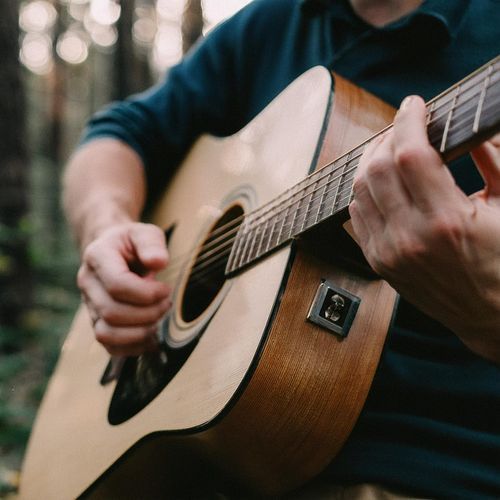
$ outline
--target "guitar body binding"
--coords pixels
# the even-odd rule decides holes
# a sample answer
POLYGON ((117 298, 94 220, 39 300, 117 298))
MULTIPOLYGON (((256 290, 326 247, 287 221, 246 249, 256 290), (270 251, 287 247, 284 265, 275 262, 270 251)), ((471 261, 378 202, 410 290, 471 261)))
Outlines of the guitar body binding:
POLYGON ((156 211, 153 221, 162 228, 174 228, 168 240, 171 260, 180 258, 183 263, 173 275, 159 274, 174 290, 173 307, 162 328, 165 345, 161 354, 128 359, 118 382, 99 384, 110 358, 94 339, 88 314, 84 308, 78 312, 39 412, 26 455, 21 484, 21 498, 124 498, 178 496, 190 491, 194 472, 202 490, 237 485, 235 490, 275 494, 292 489, 319 473, 330 461, 348 437, 366 398, 392 315, 396 294, 383 280, 356 276, 304 245, 284 246, 234 276, 213 275, 217 284, 195 303, 191 300, 202 290, 193 280, 200 257, 219 226, 261 206, 304 178, 316 165, 320 166, 385 126, 393 117, 393 109, 341 79, 335 79, 335 98, 332 102, 331 75, 323 68, 314 68, 300 77, 247 126, 231 138, 200 138, 174 177, 156 211), (356 299, 357 307, 347 337, 338 337, 306 318, 321 282, 356 299))

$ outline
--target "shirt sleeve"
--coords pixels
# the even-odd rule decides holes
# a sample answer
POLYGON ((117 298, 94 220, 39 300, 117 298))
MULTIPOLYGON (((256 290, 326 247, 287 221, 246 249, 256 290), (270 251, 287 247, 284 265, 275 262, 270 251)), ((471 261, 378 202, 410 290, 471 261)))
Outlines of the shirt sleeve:
POLYGON ((237 130, 242 121, 239 104, 238 91, 241 78, 235 65, 235 55, 239 42, 237 38, 239 20, 237 16, 214 29, 209 36, 195 47, 181 63, 171 69, 160 84, 140 94, 135 95, 122 102, 115 102, 96 114, 89 122, 83 134, 81 145, 97 138, 108 137, 115 138, 127 144, 137 152, 144 164, 150 197, 155 198, 173 170, 182 159, 192 143, 200 133, 205 132, 215 135, 226 135, 237 130))

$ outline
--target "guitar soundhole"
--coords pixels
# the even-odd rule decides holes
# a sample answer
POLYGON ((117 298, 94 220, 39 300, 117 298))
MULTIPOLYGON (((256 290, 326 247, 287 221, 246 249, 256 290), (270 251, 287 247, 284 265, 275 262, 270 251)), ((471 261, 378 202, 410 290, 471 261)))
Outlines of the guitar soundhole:
POLYGON ((181 311, 182 319, 188 323, 194 321, 205 311, 215 298, 225 282, 225 269, 231 249, 231 245, 241 221, 243 210, 241 206, 237 205, 230 208, 218 221, 202 244, 192 266, 182 300, 181 311))
MULTIPOLYGON (((210 322, 211 317, 205 317, 194 325, 194 336, 178 346, 170 337, 168 320, 163 323, 162 332, 165 339, 158 352, 146 353, 138 357, 127 358, 120 373, 108 410, 108 420, 111 425, 118 425, 128 420, 142 410, 156 397, 181 369, 193 351, 210 322)), ((183 293, 180 311, 183 320, 187 323, 193 322, 202 315, 213 302, 225 282, 224 272, 231 248, 231 245, 241 221, 243 210, 240 206, 233 206, 225 212, 212 228, 200 247, 191 267, 190 273, 183 293)), ((166 233, 168 239, 171 230, 166 233)))

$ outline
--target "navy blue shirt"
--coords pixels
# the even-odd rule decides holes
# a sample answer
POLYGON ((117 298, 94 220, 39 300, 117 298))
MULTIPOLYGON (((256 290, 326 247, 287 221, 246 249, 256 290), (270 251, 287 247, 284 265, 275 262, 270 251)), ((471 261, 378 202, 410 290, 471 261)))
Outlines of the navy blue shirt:
MULTIPOLYGON (((103 136, 115 137, 128 143, 143 159, 152 200, 200 132, 228 135, 240 129, 294 79, 313 65, 326 66, 395 106, 408 94, 417 94, 430 99, 500 53, 500 2, 496 0, 426 0, 417 11, 383 28, 372 27, 356 16, 346 0, 306 2, 295 0, 257 0, 217 28, 178 65, 170 70, 164 82, 145 93, 111 106, 94 117, 86 131, 84 142, 103 136)), ((500 498, 500 369, 472 353, 449 331, 401 300, 367 403, 347 444, 322 476, 336 483, 378 483, 413 495, 454 498, 500 498)), ((458 183, 468 193, 478 190, 483 182, 467 156, 451 166, 458 183)))

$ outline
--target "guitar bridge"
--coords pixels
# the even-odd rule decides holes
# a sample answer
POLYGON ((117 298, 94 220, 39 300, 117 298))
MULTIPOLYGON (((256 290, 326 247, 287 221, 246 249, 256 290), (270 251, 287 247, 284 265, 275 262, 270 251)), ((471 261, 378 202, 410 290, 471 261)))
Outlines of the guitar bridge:
POLYGON ((346 337, 349 331, 356 314, 360 302, 360 298, 337 286, 326 280, 322 280, 318 288, 306 318, 310 321, 336 334, 341 337, 346 337))

